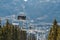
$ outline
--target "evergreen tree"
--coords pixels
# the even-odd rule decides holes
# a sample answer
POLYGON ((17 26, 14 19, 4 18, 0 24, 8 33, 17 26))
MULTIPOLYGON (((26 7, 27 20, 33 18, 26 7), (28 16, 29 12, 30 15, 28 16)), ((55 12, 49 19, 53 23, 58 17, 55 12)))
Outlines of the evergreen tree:
POLYGON ((3 40, 8 40, 9 38, 8 34, 9 35, 10 35, 9 32, 9 25, 10 27, 8 20, 6 20, 6 24, 3 28, 3 40))
POLYGON ((1 17, 0 19, 0 29, 1 27, 1 17))
POLYGON ((26 40, 27 39, 27 35, 26 31, 22 31, 21 29, 20 34, 20 40, 26 40))
POLYGON ((35 34, 32 34, 30 33, 27 38, 29 40, 36 40, 36 38, 35 34))
POLYGON ((10 25, 9 21, 10 20, 6 19, 6 27, 8 28, 10 25))
POLYGON ((2 30, 1 21, 1 17, 0 19, 0 40, 2 40, 2 30))
POLYGON ((57 40, 57 31, 58 27, 56 19, 55 19, 53 23, 53 25, 50 31, 48 38, 48 40, 57 40))
POLYGON ((57 32, 57 40, 60 40, 60 27, 59 25, 57 32))
POLYGON ((20 29, 18 27, 14 26, 13 27, 12 31, 13 35, 12 33, 12 39, 15 40, 20 40, 20 29))

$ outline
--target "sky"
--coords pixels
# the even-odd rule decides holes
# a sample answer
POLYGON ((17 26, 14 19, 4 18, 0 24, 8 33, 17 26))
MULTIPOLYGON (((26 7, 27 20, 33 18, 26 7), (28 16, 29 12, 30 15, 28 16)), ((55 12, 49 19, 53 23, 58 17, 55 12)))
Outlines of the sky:
POLYGON ((0 0, 0 17, 11 17, 13 15, 19 15, 21 11, 22 12, 25 13, 27 17, 29 17, 32 21, 43 22, 54 22, 52 21, 56 18, 59 23, 60 21, 60 0, 0 0))

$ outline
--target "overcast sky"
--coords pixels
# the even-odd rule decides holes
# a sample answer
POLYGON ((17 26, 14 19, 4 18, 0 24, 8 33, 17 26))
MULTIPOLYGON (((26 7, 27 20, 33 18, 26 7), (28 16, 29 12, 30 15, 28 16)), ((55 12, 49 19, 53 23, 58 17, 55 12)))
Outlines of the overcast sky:
POLYGON ((0 17, 7 17, 13 15, 17 15, 21 12, 25 13, 26 15, 32 19, 36 19, 43 22, 52 22, 55 17, 60 23, 60 0, 0 0, 0 17))

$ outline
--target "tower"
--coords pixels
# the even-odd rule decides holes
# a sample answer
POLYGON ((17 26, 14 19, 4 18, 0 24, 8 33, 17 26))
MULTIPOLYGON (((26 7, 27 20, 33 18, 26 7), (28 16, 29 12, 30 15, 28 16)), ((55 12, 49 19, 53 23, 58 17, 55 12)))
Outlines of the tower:
POLYGON ((25 28, 25 27, 26 23, 25 25, 26 21, 26 14, 25 16, 24 12, 20 12, 20 13, 17 18, 19 21, 19 23, 21 28, 25 28))
POLYGON ((18 20, 23 20, 21 21, 26 20, 26 16, 22 11, 18 16, 18 20))

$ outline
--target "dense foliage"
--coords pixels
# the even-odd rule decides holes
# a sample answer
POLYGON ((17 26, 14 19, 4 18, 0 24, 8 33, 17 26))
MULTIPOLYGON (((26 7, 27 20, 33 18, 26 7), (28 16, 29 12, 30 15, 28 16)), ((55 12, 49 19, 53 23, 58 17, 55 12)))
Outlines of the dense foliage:
POLYGON ((26 31, 19 30, 21 29, 17 26, 12 26, 14 25, 10 24, 8 20, 7 20, 5 25, 3 26, 1 26, 1 20, 0 23, 0 40, 26 40, 27 35, 26 31))

